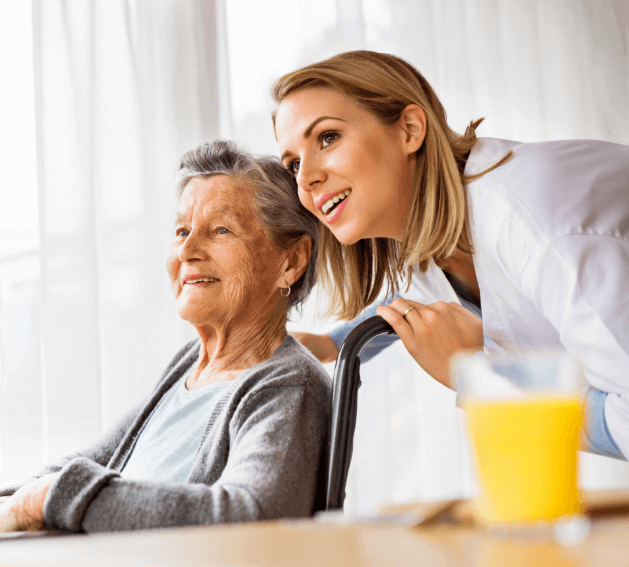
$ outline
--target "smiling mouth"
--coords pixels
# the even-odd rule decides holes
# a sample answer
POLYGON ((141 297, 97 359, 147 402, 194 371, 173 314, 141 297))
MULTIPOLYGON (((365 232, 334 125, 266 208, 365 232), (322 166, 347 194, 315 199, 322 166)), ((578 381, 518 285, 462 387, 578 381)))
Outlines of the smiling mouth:
POLYGON ((336 195, 332 198, 325 202, 321 207, 321 210, 325 216, 334 210, 334 209, 350 195, 351 191, 352 190, 348 189, 336 195))
POLYGON ((219 279, 215 278, 201 278, 203 279, 189 280, 185 282, 184 281, 184 285, 189 285, 205 283, 214 283, 220 281, 219 279))

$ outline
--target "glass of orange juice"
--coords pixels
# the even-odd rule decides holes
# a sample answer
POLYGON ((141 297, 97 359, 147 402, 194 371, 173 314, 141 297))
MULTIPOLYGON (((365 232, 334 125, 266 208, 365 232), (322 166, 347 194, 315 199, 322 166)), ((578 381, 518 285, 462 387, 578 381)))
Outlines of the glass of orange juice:
POLYGON ((563 516, 577 514, 583 510, 577 483, 577 454, 583 410, 579 387, 581 371, 578 362, 568 354, 551 352, 532 352, 524 354, 487 355, 482 353, 458 357, 453 363, 453 374, 466 416, 466 422, 480 490, 475 500, 477 515, 490 526, 536 525, 551 523, 563 516))

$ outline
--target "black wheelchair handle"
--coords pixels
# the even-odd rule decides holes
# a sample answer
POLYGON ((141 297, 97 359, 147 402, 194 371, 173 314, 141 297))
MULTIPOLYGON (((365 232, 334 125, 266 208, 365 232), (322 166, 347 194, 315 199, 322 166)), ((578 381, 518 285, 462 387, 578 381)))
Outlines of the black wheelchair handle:
POLYGON ((347 336, 340 349, 334 370, 332 408, 328 462, 326 510, 330 510, 342 508, 345 496, 345 487, 352 454, 354 433, 356 422, 358 388, 360 387, 360 362, 359 353, 368 341, 381 334, 394 334, 393 328, 380 316, 374 316, 357 325, 347 336))

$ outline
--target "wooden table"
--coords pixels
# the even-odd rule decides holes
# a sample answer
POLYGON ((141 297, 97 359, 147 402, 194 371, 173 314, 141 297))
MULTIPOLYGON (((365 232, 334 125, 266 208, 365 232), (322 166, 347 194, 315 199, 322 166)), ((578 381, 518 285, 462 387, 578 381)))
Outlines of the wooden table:
POLYGON ((536 567, 550 565, 554 567, 573 566, 612 567, 629 565, 629 516, 593 521, 590 537, 575 546, 562 546, 554 542, 492 536, 481 528, 442 526, 411 528, 385 524, 323 524, 312 521, 272 522, 200 528, 196 527, 138 532, 17 539, 0 541, 0 565, 43 565, 55 567, 148 566, 249 566, 324 567, 429 566, 536 567))

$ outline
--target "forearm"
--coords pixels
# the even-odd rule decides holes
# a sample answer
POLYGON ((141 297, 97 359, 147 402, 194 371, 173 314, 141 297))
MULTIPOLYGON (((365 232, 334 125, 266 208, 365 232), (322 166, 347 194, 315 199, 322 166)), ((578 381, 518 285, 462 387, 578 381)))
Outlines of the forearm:
POLYGON ((263 519, 264 515, 256 500, 245 488, 218 483, 210 487, 204 484, 177 483, 123 479, 116 472, 84 459, 77 459, 68 465, 50 489, 44 508, 44 516, 48 527, 74 531, 99 532, 156 528, 189 525, 207 525, 220 523, 263 519))
POLYGON ((306 386, 270 387, 250 394, 231 419, 229 450, 225 468, 218 462, 214 463, 211 441, 200 449, 203 458, 197 458, 198 465, 186 483, 175 483, 121 478, 118 473, 84 458, 74 460, 66 465, 51 488, 44 509, 45 522, 51 527, 74 531, 112 531, 190 525, 207 525, 221 523, 304 516, 311 514, 316 494, 316 480, 329 412, 329 393, 311 394, 306 386))
POLYGON ((294 461, 288 468, 277 462, 276 470, 258 474, 255 482, 239 483, 228 475, 211 486, 201 483, 172 483, 157 481, 135 480, 123 478, 116 472, 84 459, 77 459, 65 467, 51 487, 44 506, 44 516, 47 526, 70 531, 100 532, 171 527, 189 525, 205 525, 273 519, 284 517, 302 517, 311 514, 315 496, 317 463, 308 458, 303 466, 294 461), (293 486, 292 494, 286 489, 293 486), (289 471, 288 476, 283 476, 284 471, 289 471))
POLYGON ((291 334, 322 363, 326 363, 333 362, 336 358, 338 354, 338 347, 328 334, 317 334, 301 332, 292 332, 291 334))
MULTIPOLYGON (((361 323, 367 319, 376 315, 377 306, 375 305, 366 309, 356 318, 332 330, 329 335, 336 345, 339 351, 343 342, 352 330, 361 323)), ((395 334, 389 335, 381 335, 376 337, 367 343, 361 351, 360 358, 362 363, 366 362, 382 352, 385 349, 400 338, 395 334)), ((395 299, 400 294, 395 294, 391 299, 395 299)))
POLYGON ((583 442, 583 449, 589 452, 617 459, 625 460, 625 458, 611 435, 607 424, 607 420, 605 414, 605 403, 608 393, 591 387, 587 392, 584 401, 584 409, 585 419, 582 438, 583 442))

